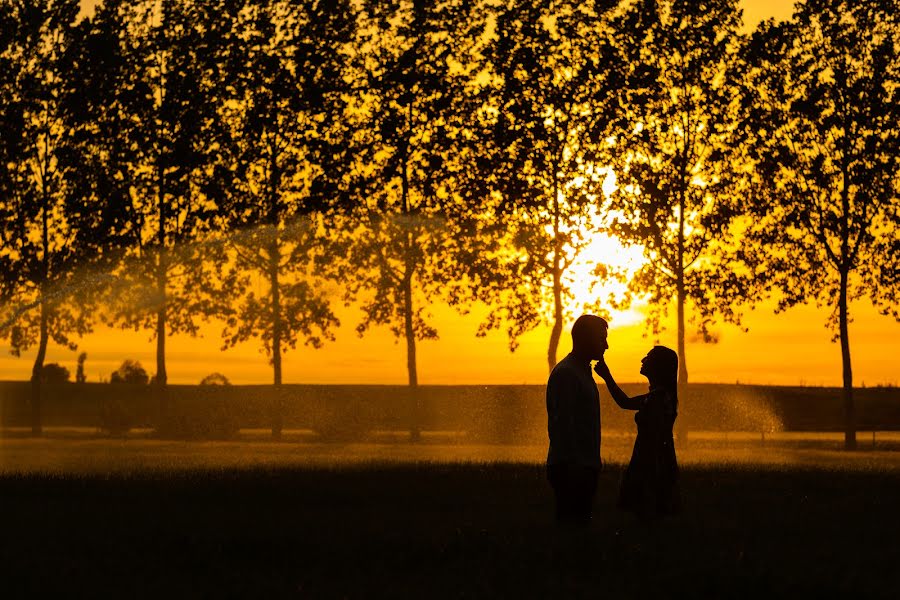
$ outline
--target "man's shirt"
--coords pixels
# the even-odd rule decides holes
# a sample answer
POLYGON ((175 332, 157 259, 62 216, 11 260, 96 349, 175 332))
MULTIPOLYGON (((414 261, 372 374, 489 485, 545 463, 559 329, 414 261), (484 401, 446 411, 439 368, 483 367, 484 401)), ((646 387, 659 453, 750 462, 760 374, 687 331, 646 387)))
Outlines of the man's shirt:
POLYGON ((548 432, 550 440, 547 462, 550 465, 567 463, 598 468, 601 466, 600 457, 600 423, 599 390, 593 378, 590 361, 579 360, 571 352, 557 364, 552 371, 548 380, 546 395, 546 401, 548 416, 548 432))

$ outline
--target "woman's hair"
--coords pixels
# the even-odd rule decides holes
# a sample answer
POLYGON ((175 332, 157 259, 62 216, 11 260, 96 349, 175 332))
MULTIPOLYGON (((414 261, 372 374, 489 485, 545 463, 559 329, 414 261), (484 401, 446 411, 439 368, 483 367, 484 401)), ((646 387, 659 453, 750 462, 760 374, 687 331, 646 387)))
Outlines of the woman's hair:
POLYGON ((654 383, 663 387, 670 393, 674 403, 674 408, 677 412, 678 401, 677 392, 678 362, 678 356, 676 352, 667 347, 657 345, 651 350, 653 358, 655 375, 657 380, 654 383))

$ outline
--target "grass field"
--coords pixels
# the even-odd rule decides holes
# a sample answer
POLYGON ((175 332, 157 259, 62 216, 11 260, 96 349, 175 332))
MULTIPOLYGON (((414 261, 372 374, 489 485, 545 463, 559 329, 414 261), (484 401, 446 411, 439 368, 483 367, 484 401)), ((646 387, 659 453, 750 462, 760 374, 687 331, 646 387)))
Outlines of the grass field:
POLYGON ((582 537, 559 533, 551 524, 552 500, 539 459, 522 462, 478 462, 480 457, 503 450, 508 461, 541 448, 395 444, 342 446, 250 443, 185 443, 0 439, 0 496, 2 588, 5 599, 43 595, 109 597, 286 597, 329 598, 406 597, 610 597, 895 597, 900 585, 900 517, 900 452, 845 453, 829 447, 746 447, 696 444, 683 453, 682 488, 688 510, 678 518, 648 526, 612 508, 627 444, 608 444, 608 465, 601 477, 594 527, 582 537))

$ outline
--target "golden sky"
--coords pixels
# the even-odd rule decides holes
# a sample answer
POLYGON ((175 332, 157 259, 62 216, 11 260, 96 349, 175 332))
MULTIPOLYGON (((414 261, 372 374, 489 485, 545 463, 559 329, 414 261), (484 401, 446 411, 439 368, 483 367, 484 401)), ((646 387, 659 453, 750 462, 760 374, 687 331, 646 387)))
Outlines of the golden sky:
MULTIPOLYGON (((840 385, 840 349, 824 326, 830 310, 803 306, 775 316, 771 304, 762 304, 746 317, 747 334, 732 326, 719 326, 720 343, 711 345, 689 340, 686 352, 690 381, 795 385, 840 385)), ((441 340, 418 344, 420 384, 506 383, 542 383, 547 380, 546 347, 550 328, 539 328, 523 338, 520 348, 513 354, 508 351, 505 336, 499 332, 480 340, 474 336, 478 318, 458 316, 452 309, 439 306, 432 309, 441 340)), ((353 307, 338 311, 344 326, 337 331, 337 341, 320 350, 302 347, 284 354, 284 383, 406 383, 405 343, 395 343, 387 329, 373 329, 361 340, 353 331, 360 314, 353 307)), ((170 383, 196 383, 209 372, 221 371, 235 383, 270 383, 273 375, 266 359, 253 342, 220 353, 219 326, 209 326, 201 339, 179 336, 168 339, 167 365, 170 383)), ((866 300, 853 304, 850 337, 855 385, 899 384, 900 324, 877 313, 866 300)), ((80 350, 88 352, 86 367, 89 382, 104 379, 126 358, 139 359, 151 374, 155 369, 155 344, 148 333, 100 329, 82 341, 80 350)), ((637 381, 641 358, 652 345, 653 339, 642 337, 642 323, 619 324, 612 320, 607 361, 619 381, 637 381)), ((791 13, 792 1, 746 0, 742 3, 748 27, 767 17, 786 18, 791 13)), ((18 359, 9 355, 7 347, 0 347, 0 379, 28 379, 34 355, 33 351, 18 359)), ((46 361, 63 363, 74 373, 77 354, 51 344, 46 361)), ((675 347, 674 327, 660 337, 662 343, 675 347)), ((569 351, 570 341, 566 332, 560 345, 559 358, 569 351)))

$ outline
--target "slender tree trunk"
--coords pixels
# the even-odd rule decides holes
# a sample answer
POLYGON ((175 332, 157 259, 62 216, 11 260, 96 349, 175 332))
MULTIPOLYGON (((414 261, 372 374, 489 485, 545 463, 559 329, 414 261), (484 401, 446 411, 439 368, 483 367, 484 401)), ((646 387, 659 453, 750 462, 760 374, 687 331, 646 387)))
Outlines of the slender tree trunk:
POLYGON ((156 364, 157 368, 156 377, 156 385, 161 388, 167 386, 167 376, 165 356, 166 341, 167 319, 166 302, 167 304, 166 289, 165 260, 163 257, 164 249, 160 251, 157 279, 157 296, 160 304, 157 310, 157 317, 156 334, 157 338, 156 353, 156 364))
POLYGON ((282 323, 279 272, 280 260, 280 253, 277 227, 273 233, 273 238, 269 250, 269 271, 271 302, 272 328, 272 350, 273 382, 275 389, 275 393, 272 428, 272 436, 275 440, 281 438, 283 427, 283 415, 281 394, 282 376, 282 357, 281 353, 282 331, 282 323))
POLYGON ((688 373, 686 365, 685 338, 685 299, 684 262, 684 200, 682 199, 679 206, 679 212, 678 261, 676 277, 677 327, 677 349, 679 362, 678 369, 678 383, 683 385, 688 383, 688 373))
POLYGON ((167 375, 165 359, 165 350, 167 319, 167 272, 168 268, 167 257, 167 216, 165 208, 165 177, 163 168, 159 166, 157 196, 159 224, 157 239, 158 247, 156 277, 156 289, 158 305, 156 334, 157 338, 156 364, 156 384, 161 388, 167 385, 167 375))
POLYGON ((32 435, 37 437, 42 435, 42 373, 49 337, 49 318, 47 300, 47 284, 49 277, 49 223, 47 189, 43 186, 42 233, 42 249, 41 282, 39 287, 40 299, 40 325, 38 350, 33 367, 31 385, 31 421, 32 435))
MULTIPOLYGON (((683 193, 679 205, 678 260, 676 278, 677 332, 678 373, 677 380, 680 412, 684 413, 683 408, 686 404, 687 396, 688 372, 686 364, 686 358, 685 337, 686 333, 685 320, 685 304, 686 296, 684 276, 684 209, 685 203, 683 193)), ((683 445, 687 445, 688 435, 688 428, 683 415, 678 420, 677 435, 679 442, 683 445)))
POLYGON ((418 383, 416 352, 416 343, 413 319, 412 272, 408 270, 404 277, 402 290, 404 299, 404 328, 407 345, 407 357, 408 379, 411 395, 411 418, 410 435, 412 441, 418 441, 420 437, 418 383))
POLYGON ((559 257, 557 253, 554 258, 553 284, 554 306, 554 318, 548 348, 547 358, 549 371, 552 371, 557 363, 557 352, 562 333, 563 325, 562 294, 561 275, 559 267, 559 257))
MULTIPOLYGON (((551 373, 557 362, 557 352, 562 333, 563 325, 562 284, 561 280, 562 270, 560 265, 562 249, 559 240, 559 196, 558 187, 555 183, 553 193, 553 215, 554 219, 553 228, 553 273, 554 318, 547 352, 548 369, 551 373)), ((554 162, 554 182, 556 181, 557 166, 554 162)))
MULTIPOLYGON (((404 330, 407 346, 407 357, 408 383, 411 393, 410 404, 411 408, 410 429, 411 440, 416 441, 420 440, 418 381, 415 332, 413 318, 413 296, 412 281, 415 268, 415 260, 413 254, 413 248, 415 241, 412 229, 412 225, 408 220, 403 224, 406 228, 404 248, 404 271, 402 283, 402 291, 404 306, 404 330)), ((411 218, 411 211, 409 191, 408 157, 405 153, 402 160, 401 181, 401 197, 404 215, 407 219, 411 218)), ((412 128, 412 102, 408 107, 408 127, 412 128)))
POLYGON ((157 237, 156 294, 158 304, 157 308, 156 339, 156 371, 154 387, 159 414, 159 422, 164 425, 168 418, 166 351, 167 321, 167 275, 168 271, 167 242, 167 216, 165 202, 165 178, 164 169, 160 165, 158 172, 157 204, 159 223, 157 237))
POLYGON ((852 450, 857 448, 856 434, 855 411, 853 396, 853 384, 849 338, 848 291, 848 274, 847 270, 841 270, 841 276, 839 298, 839 321, 842 362, 843 388, 843 400, 845 423, 845 449, 852 450))
POLYGON ((683 384, 688 384, 688 373, 686 365, 685 342, 685 292, 683 278, 683 274, 678 277, 677 288, 677 348, 679 360, 678 377, 678 383, 683 384))
POLYGON ((281 391, 282 381, 282 341, 283 329, 280 282, 279 278, 281 263, 279 228, 281 217, 278 201, 280 186, 280 173, 277 148, 274 144, 270 149, 269 190, 269 207, 268 222, 272 229, 269 250, 269 277, 271 301, 272 335, 272 358, 274 391, 272 423, 272 437, 276 440, 281 439, 283 428, 283 400, 281 391))
POLYGON ((417 365, 416 354, 416 343, 413 319, 412 279, 411 272, 404 277, 402 291, 404 299, 404 328, 407 345, 408 386, 414 387, 418 385, 417 365))
POLYGON ((49 338, 48 315, 48 307, 43 288, 41 291, 39 344, 32 371, 31 386, 31 427, 33 436, 38 437, 42 435, 42 374, 49 338))

